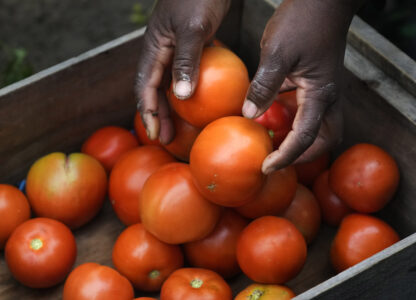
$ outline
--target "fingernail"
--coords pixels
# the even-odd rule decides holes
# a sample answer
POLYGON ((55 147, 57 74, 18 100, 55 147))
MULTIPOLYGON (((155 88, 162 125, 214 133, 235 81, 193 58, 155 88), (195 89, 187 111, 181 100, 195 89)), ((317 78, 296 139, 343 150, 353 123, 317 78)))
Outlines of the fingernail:
POLYGON ((258 110, 256 105, 251 101, 246 99, 243 105, 242 111, 244 116, 247 118, 251 119, 255 117, 257 113, 258 110))
POLYGON ((174 91, 175 95, 177 98, 182 100, 188 98, 191 94, 192 88, 191 83, 190 81, 180 80, 182 81, 178 81, 175 85, 174 91))
POLYGON ((150 132, 147 128, 146 130, 146 134, 149 139, 150 139, 150 132))

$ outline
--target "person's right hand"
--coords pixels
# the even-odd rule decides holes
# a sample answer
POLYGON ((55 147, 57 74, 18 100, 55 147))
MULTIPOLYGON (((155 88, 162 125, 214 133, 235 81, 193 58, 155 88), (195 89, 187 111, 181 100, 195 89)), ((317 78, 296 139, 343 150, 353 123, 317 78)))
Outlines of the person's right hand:
POLYGON ((138 100, 138 109, 140 113, 149 138, 153 140, 159 136, 160 142, 166 144, 170 142, 174 134, 172 122, 170 118, 166 94, 171 76, 173 83, 173 91, 178 99, 188 99, 195 90, 198 80, 199 69, 198 68, 203 47, 210 42, 227 12, 230 5, 231 0, 159 0, 149 21, 139 59, 136 87, 136 93, 138 100))

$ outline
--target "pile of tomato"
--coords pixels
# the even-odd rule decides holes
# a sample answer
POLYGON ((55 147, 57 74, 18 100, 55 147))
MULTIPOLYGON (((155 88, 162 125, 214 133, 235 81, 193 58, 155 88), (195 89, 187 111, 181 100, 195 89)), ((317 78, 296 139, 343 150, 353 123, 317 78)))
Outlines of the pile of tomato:
POLYGON ((51 153, 35 161, 27 174, 25 194, 16 187, 5 184, 0 185, 0 247, 4 252, 7 265, 16 280, 30 288, 45 288, 64 282, 63 300, 106 299, 133 300, 135 292, 160 292, 160 299, 244 299, 291 299, 295 294, 284 284, 301 272, 307 256, 308 245, 316 238, 322 221, 331 226, 339 226, 329 253, 334 270, 341 272, 398 241, 398 235, 390 225, 371 214, 380 210, 393 198, 399 182, 399 172, 396 162, 386 151, 375 145, 364 143, 353 145, 331 163, 328 152, 309 163, 288 166, 266 176, 261 171, 262 161, 280 144, 291 129, 296 112, 296 90, 280 94, 269 109, 255 121, 241 117, 241 109, 249 83, 247 71, 243 62, 231 51, 222 47, 207 47, 202 54, 198 87, 190 100, 177 100, 171 89, 167 92, 176 136, 167 146, 148 138, 139 114, 134 119, 134 133, 120 127, 108 126, 97 130, 84 143, 80 153, 51 153), (126 227, 114 242, 114 248, 107 253, 112 257, 114 268, 88 261, 73 269, 77 248, 72 230, 82 227, 96 216, 108 195, 115 214, 126 227), (254 282, 235 296, 226 280, 242 272, 254 282), (31 210, 36 217, 31 219, 31 210))

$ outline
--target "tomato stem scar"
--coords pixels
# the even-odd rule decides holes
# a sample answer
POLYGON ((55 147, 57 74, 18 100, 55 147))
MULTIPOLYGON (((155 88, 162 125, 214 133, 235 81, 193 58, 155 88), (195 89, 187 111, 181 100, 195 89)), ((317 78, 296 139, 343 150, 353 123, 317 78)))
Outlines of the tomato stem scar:
POLYGON ((37 238, 36 238, 32 240, 31 240, 30 244, 30 248, 34 250, 38 250, 42 248, 43 247, 43 243, 41 239, 37 238))
POLYGON ((248 299, 251 300, 259 300, 264 293, 264 291, 259 289, 254 289, 254 290, 250 295, 248 299))
POLYGON ((149 272, 148 276, 150 277, 148 278, 154 279, 158 277, 159 277, 160 273, 160 271, 158 270, 151 270, 153 271, 149 272))
POLYGON ((191 287, 194 288, 200 288, 202 286, 203 282, 201 279, 193 279, 190 283, 191 287))

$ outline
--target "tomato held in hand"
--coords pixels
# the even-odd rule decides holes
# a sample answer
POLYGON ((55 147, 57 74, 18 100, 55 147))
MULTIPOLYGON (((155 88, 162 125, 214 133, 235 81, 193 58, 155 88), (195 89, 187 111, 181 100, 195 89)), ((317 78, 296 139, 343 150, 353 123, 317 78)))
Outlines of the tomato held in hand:
POLYGON ((75 239, 69 228, 60 222, 52 219, 44 218, 35 218, 27 221, 18 226, 9 238, 5 248, 5 256, 7 264, 12 274, 18 281, 27 286, 33 288, 45 288, 53 286, 63 281, 66 276, 70 271, 75 261, 77 252, 75 239))
POLYGON ((362 143, 352 146, 340 155, 331 166, 329 174, 329 183, 332 190, 337 196, 349 206, 358 212, 367 213, 375 212, 383 208, 392 198, 398 186, 399 180, 399 171, 396 162, 386 151, 375 145, 362 143))
POLYGON ((330 158, 329 153, 325 153, 310 162, 308 162, 293 165, 296 166, 295 167, 298 178, 298 182, 308 187, 311 187, 318 176, 327 169, 328 169, 329 163, 330 158))
POLYGON ((255 284, 251 284, 245 288, 245 289, 238 293, 234 300, 246 300, 250 299, 263 300, 287 300, 292 299, 295 295, 292 290, 285 286, 277 285, 269 285, 255 284))
POLYGON ((209 200, 220 205, 232 207, 240 206, 248 202, 254 194, 260 190, 263 184, 265 177, 262 172, 261 168, 263 161, 272 150, 272 143, 266 129, 252 120, 236 116, 231 116, 216 120, 205 127, 197 138, 191 150, 190 165, 191 171, 200 192, 209 200))
POLYGON ((252 221, 243 231, 240 236, 237 246, 237 260, 242 270, 249 278, 258 283, 279 284, 283 283, 291 279, 297 275, 305 263, 307 251, 306 243, 302 235, 294 225, 289 221, 283 218, 271 216, 265 216, 252 221))
POLYGON ((173 272, 164 283, 161 290, 160 297, 161 300, 232 300, 232 293, 231 289, 225 280, 219 275, 211 270, 196 268, 182 268, 184 269, 179 269, 173 272))
POLYGON ((133 224, 140 222, 139 202, 141 198, 140 194, 144 184, 150 175, 162 166, 175 160, 171 154, 159 146, 154 146, 149 145, 142 146, 130 151, 121 157, 114 167, 110 175, 109 184, 109 196, 113 209, 120 220, 127 226, 133 224))
POLYGON ((392 227, 383 221, 375 217, 363 214, 358 214, 354 213, 345 217, 342 222, 331 246, 331 262, 336 271, 340 272, 354 265, 399 241, 399 237, 392 227))
POLYGON ((249 79, 246 67, 239 57, 225 47, 208 47, 203 50, 199 67, 199 79, 194 93, 189 99, 183 100, 177 99, 171 89, 169 93, 169 102, 178 115, 189 123, 199 128, 202 128, 211 122, 219 118, 232 115, 241 115, 242 106, 249 84, 249 79))
POLYGON ((90 221, 98 212, 102 205, 106 194, 107 186, 107 175, 101 164, 95 159, 88 155, 80 153, 73 153, 67 156, 63 153, 56 152, 47 155, 37 160, 31 167, 27 176, 26 189, 29 202, 34 211, 37 216, 52 218, 61 221, 72 229, 78 228, 90 221))
POLYGON ((135 136, 129 130, 116 126, 107 126, 97 130, 86 140, 82 146, 82 152, 96 158, 103 166, 109 172, 121 155, 139 145, 135 136))
POLYGON ((16 227, 22 223, 30 218, 30 207, 27 199, 25 195, 17 188, 11 185, 5 184, 0 184, 0 251, 4 248, 6 242, 10 235, 16 227))
POLYGON ((236 275, 240 272, 236 256, 236 248, 238 239, 242 231, 249 222, 237 213, 230 209, 225 209, 215 228, 208 236, 203 239, 185 244, 183 246, 185 253, 187 259, 192 266, 201 268, 210 269, 218 273, 225 278, 230 278, 236 275))
POLYGON ((112 268, 94 263, 84 263, 73 270, 68 277, 65 283, 63 293, 63 300, 89 300, 93 299, 106 300, 132 300, 134 296, 134 291, 132 285, 127 279, 112 268))
POLYGON ((180 247, 176 245, 169 245, 160 241, 155 237, 145 230, 142 224, 138 223, 130 226, 121 233, 117 239, 114 245, 112 256, 113 263, 116 269, 132 283, 135 288, 145 291, 158 291, 166 278, 175 270, 183 266, 183 256, 180 247))

